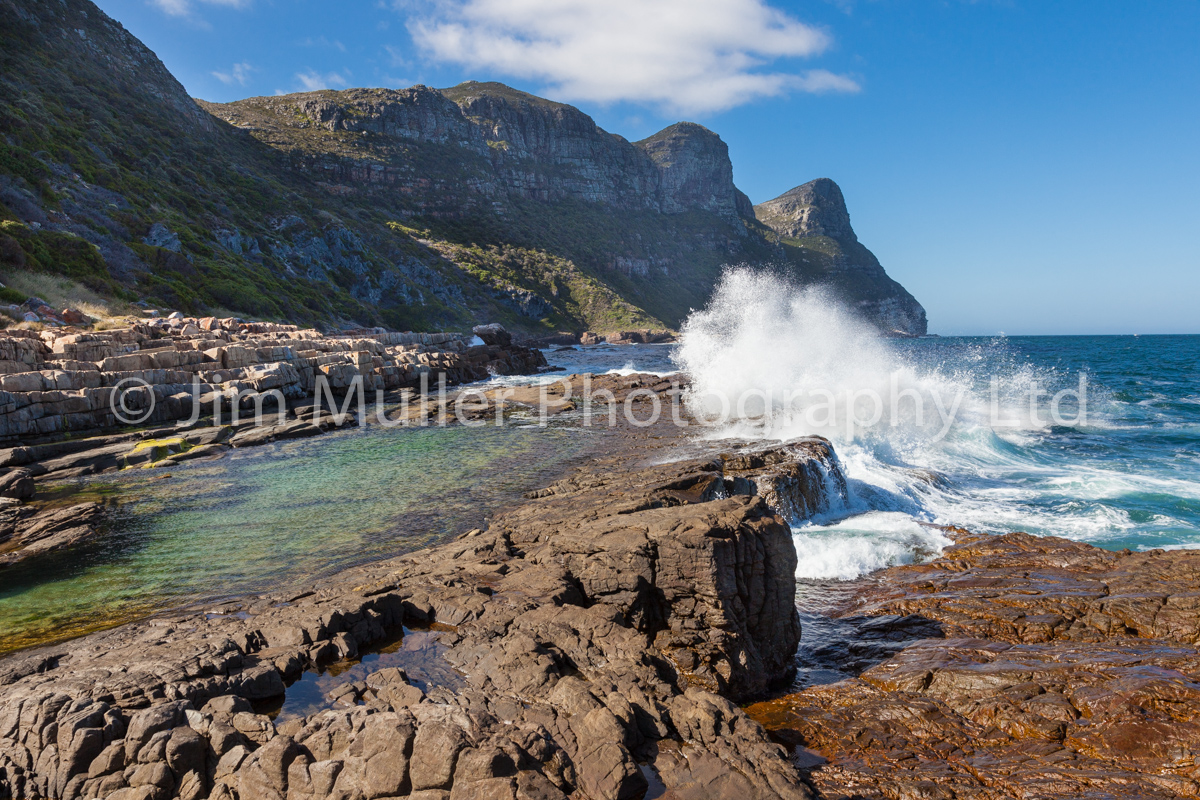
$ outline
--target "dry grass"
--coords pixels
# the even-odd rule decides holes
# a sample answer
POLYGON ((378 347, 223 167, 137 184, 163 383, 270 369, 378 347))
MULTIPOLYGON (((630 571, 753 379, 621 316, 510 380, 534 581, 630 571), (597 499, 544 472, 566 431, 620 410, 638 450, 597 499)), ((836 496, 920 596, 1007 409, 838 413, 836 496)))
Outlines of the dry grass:
POLYGON ((111 317, 97 320, 92 327, 94 331, 100 331, 127 328, 140 320, 140 318, 131 316, 125 317, 111 317))
POLYGON ((28 271, 12 271, 5 274, 4 283, 10 288, 28 296, 37 296, 56 309, 69 308, 77 309, 97 321, 97 326, 120 327, 109 322, 128 316, 140 317, 138 310, 130 304, 105 298, 83 285, 69 279, 44 273, 28 271))

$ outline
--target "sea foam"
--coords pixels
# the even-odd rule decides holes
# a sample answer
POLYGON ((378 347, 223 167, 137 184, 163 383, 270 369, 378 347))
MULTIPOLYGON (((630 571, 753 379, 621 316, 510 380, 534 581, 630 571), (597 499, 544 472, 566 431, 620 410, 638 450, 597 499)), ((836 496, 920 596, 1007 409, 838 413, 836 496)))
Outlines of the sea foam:
POLYGON ((692 379, 687 401, 694 414, 714 422, 709 437, 787 440, 816 433, 832 440, 850 478, 847 501, 814 519, 794 522, 800 578, 848 579, 879 568, 935 555, 950 542, 928 523, 976 525, 1004 504, 1004 497, 970 496, 959 479, 987 480, 986 473, 1038 468, 1024 451, 1050 428, 1041 409, 1027 401, 1029 390, 1039 384, 1062 383, 1061 377, 1015 362, 1002 345, 959 347, 937 360, 911 358, 823 288, 799 287, 773 272, 736 267, 725 272, 708 306, 688 317, 673 359, 692 379))

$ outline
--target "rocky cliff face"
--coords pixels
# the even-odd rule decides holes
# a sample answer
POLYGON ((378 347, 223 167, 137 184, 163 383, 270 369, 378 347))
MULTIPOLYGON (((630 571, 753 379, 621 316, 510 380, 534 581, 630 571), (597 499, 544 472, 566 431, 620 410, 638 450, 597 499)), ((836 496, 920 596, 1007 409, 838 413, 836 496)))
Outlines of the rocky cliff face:
POLYGON ((820 178, 797 187, 774 199, 753 207, 758 220, 780 236, 782 246, 789 259, 802 265, 809 278, 830 284, 865 317, 873 321, 886 332, 898 335, 924 335, 927 331, 926 313, 921 304, 899 284, 888 276, 873 253, 860 243, 852 227, 844 198, 839 186, 829 178, 820 178))
POLYGON ((682 121, 636 144, 647 153, 659 171, 660 207, 667 213, 698 209, 712 212, 730 219, 735 219, 740 215, 749 216, 744 205, 739 206, 739 192, 732 182, 732 164, 728 155, 728 147, 716 134, 697 124, 682 121))
POLYGON ((212 114, 289 153, 299 168, 348 184, 366 186, 383 184, 405 194, 416 210, 460 215, 465 209, 507 210, 510 201, 584 201, 623 211, 648 211, 671 214, 694 210, 709 212, 735 223, 750 208, 739 206, 727 146, 712 132, 694 123, 680 123, 636 144, 601 129, 589 116, 570 106, 542 99, 497 83, 468 82, 444 91, 418 86, 407 89, 357 89, 249 99, 228 104, 201 103, 212 114))
POLYGON ((752 203, 735 186, 727 147, 716 134, 692 123, 680 123, 636 144, 603 130, 580 110, 492 83, 469 82, 443 91, 426 87, 325 91, 213 104, 193 100, 147 48, 87 0, 0 0, 0 267, 63 274, 101 293, 204 316, 236 313, 267 319, 346 326, 381 325, 399 329, 462 328, 479 321, 499 321, 524 334, 677 327, 692 309, 704 306, 725 264, 786 262, 800 280, 826 280, 886 329, 922 332, 911 298, 859 252, 813 270, 817 259, 791 258, 756 221, 752 203))
POLYGON ((798 238, 809 236, 825 236, 845 241, 856 242, 857 238, 851 226, 844 198, 839 186, 830 179, 820 178, 797 187, 774 199, 755 206, 755 213, 759 220, 783 236, 798 238))

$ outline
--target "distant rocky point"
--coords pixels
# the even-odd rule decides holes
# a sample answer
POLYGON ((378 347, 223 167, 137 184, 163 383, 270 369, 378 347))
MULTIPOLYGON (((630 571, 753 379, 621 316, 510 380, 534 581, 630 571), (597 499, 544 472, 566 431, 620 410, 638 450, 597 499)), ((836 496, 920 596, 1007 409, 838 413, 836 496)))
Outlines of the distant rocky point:
POLYGON ((797 239, 809 236, 823 236, 849 242, 857 241, 840 187, 830 179, 820 178, 797 187, 774 199, 755 206, 755 214, 760 221, 781 235, 797 239))
POLYGON ((851 225, 848 211, 840 187, 827 177, 808 182, 754 208, 757 219, 782 237, 785 244, 808 252, 815 248, 806 245, 806 241, 821 242, 815 246, 829 258, 833 268, 853 275, 861 287, 859 294, 849 298, 865 316, 876 321, 886 333, 897 335, 924 335, 927 331, 926 311, 903 287, 887 276, 875 255, 860 243, 851 225))

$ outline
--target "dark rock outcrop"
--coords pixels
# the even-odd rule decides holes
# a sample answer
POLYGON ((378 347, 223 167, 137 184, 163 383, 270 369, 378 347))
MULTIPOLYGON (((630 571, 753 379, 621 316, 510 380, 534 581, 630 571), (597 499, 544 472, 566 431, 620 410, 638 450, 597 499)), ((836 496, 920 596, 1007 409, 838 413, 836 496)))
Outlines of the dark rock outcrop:
POLYGON ((22 797, 202 798, 447 797, 630 799, 645 796, 650 776, 680 800, 725 796, 802 799, 812 796, 778 746, 727 697, 751 694, 784 675, 800 631, 793 602, 795 557, 789 530, 754 489, 752 468, 728 478, 721 458, 630 470, 612 458, 539 492, 526 504, 496 517, 487 531, 472 531, 447 546, 348 571, 309 590, 176 613, 0 660, 0 792, 22 797), (458 669, 453 686, 413 682, 401 668, 381 669, 332 693, 326 710, 273 723, 250 703, 278 696, 302 672, 350 656, 401 629, 434 624, 438 658, 458 669))
POLYGON ((510 333, 501 325, 497 323, 491 323, 486 325, 475 326, 472 330, 472 333, 483 341, 484 345, 493 346, 509 346, 512 342, 512 338, 510 333))
POLYGON ((29 500, 35 495, 35 488, 33 477, 29 471, 21 469, 14 469, 0 475, 0 498, 7 498, 19 500, 29 500))
MULTIPOLYGON (((647 344, 670 343, 675 342, 675 335, 669 331, 658 331, 646 329, 634 331, 622 331, 611 333, 602 340, 609 344, 647 344)), ((601 340, 593 334, 585 333, 580 341, 585 344, 598 344, 601 340)))
POLYGON ((0 505, 0 569, 30 557, 75 546, 97 535, 104 507, 94 502, 85 502, 73 505, 44 510, 29 506, 0 505))

